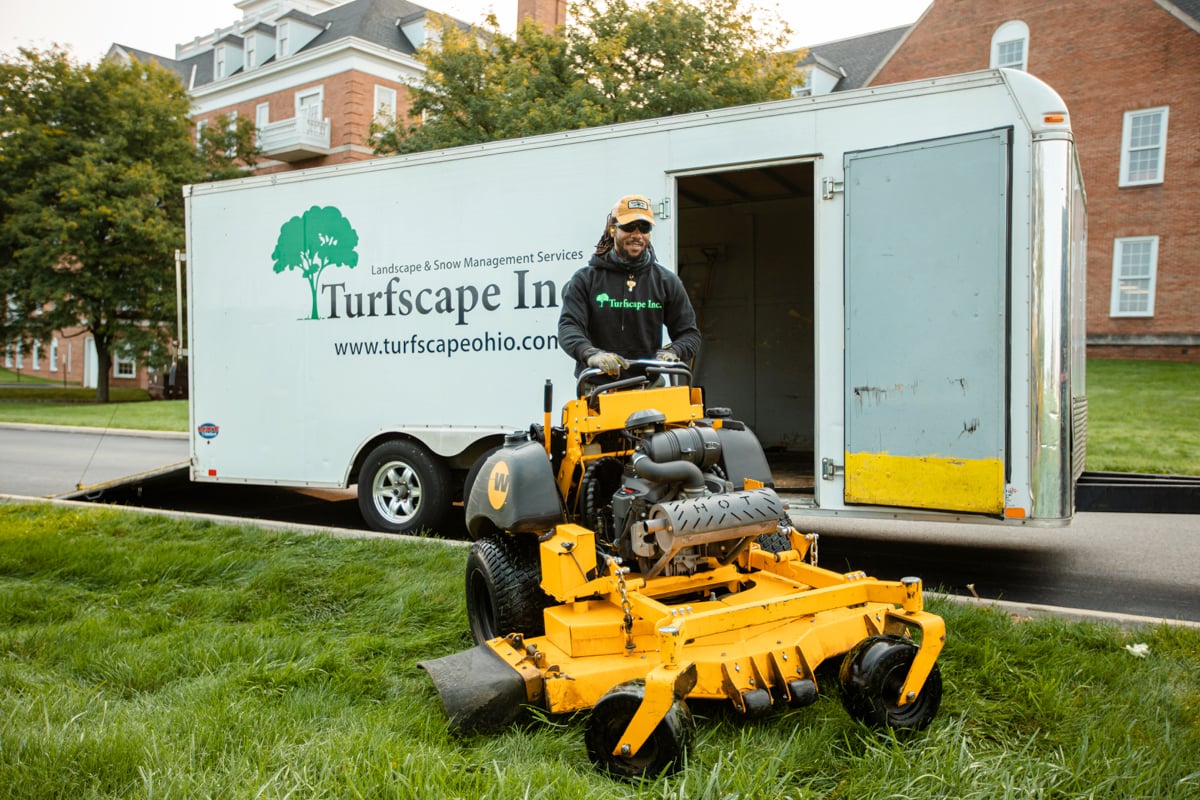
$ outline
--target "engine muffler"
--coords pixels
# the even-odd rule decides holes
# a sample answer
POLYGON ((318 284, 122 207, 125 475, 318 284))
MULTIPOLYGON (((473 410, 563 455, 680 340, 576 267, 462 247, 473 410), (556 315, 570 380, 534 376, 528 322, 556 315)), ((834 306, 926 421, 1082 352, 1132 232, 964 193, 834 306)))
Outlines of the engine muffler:
POLYGON ((647 520, 634 524, 633 549, 638 555, 649 556, 662 553, 645 577, 653 577, 659 574, 679 551, 689 547, 741 539, 746 541, 777 530, 781 520, 786 519, 786 505, 772 489, 763 488, 720 494, 701 498, 670 501, 651 506, 647 520))

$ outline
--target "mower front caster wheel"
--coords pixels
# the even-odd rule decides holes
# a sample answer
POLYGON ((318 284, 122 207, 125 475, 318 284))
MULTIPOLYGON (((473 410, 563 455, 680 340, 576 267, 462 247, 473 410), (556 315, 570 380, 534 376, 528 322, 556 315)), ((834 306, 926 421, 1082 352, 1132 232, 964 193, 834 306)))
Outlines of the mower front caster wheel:
POLYGON ((636 753, 629 755, 614 755, 613 751, 643 701, 645 694, 644 680, 635 680, 620 684, 607 691, 595 705, 588 719, 585 732, 585 740, 589 758, 597 768, 617 778, 630 779, 652 778, 674 772, 680 768, 694 733, 694 724, 689 710, 682 700, 677 699, 647 741, 636 753))
POLYGON ((845 657, 840 672, 843 704, 850 716, 871 727, 907 731, 922 730, 932 721, 940 705, 943 687, 939 667, 935 665, 916 698, 902 706, 898 703, 900 690, 907 676, 918 649, 915 643, 901 636, 870 636, 857 644, 845 657))

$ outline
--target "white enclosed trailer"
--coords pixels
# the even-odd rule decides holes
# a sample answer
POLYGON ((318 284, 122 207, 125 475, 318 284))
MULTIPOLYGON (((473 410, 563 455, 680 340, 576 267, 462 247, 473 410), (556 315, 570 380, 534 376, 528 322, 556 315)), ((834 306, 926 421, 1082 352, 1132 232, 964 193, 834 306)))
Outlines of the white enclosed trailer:
POLYGON ((887 515, 1063 524, 1073 516, 1074 481, 1082 470, 1086 427, 1083 360, 1085 213, 1082 183, 1066 108, 1058 94, 1029 74, 999 70, 190 187, 186 188, 192 480, 305 487, 357 487, 361 509, 372 528, 401 531, 436 525, 459 497, 462 475, 483 452, 539 417, 544 380, 553 379, 562 401, 573 390, 572 361, 557 347, 557 322, 564 284, 591 254, 609 207, 623 194, 645 193, 656 203, 655 247, 659 260, 682 276, 697 312, 705 343, 693 367, 710 405, 730 407, 763 441, 783 489, 801 489, 793 514, 887 515))

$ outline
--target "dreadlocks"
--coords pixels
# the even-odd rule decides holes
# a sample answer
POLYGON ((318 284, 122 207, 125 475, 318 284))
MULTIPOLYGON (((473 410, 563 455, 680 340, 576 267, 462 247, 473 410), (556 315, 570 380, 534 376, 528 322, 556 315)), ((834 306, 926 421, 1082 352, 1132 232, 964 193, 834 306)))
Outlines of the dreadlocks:
POLYGON ((602 231, 602 235, 596 246, 595 254, 601 256, 606 255, 613 247, 615 243, 613 229, 616 225, 616 219, 611 213, 606 216, 606 222, 602 231))

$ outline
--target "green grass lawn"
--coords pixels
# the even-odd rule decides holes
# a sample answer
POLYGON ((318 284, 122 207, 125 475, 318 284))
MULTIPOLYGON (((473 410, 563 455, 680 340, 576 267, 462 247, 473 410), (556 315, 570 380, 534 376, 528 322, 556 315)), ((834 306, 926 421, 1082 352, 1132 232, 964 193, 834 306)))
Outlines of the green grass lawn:
POLYGON ((96 389, 72 386, 25 375, 19 376, 14 372, 0 368, 0 422, 46 424, 108 428, 185 432, 188 426, 188 410, 186 400, 152 401, 148 393, 142 389, 110 387, 110 403, 104 404, 96 403, 96 389))
POLYGON ((1087 393, 1089 401, 1088 469, 1094 471, 1200 475, 1200 364, 1092 359, 1087 364, 1087 393))
POLYGON ((1200 795, 1200 630, 1162 625, 1135 631, 1045 618, 1017 621, 1002 613, 935 600, 930 605, 948 621, 949 638, 940 662, 946 687, 941 712, 928 730, 904 741, 880 736, 851 721, 831 688, 815 705, 746 722, 719 706, 697 706, 697 739, 685 770, 673 777, 630 787, 595 773, 584 752, 582 718, 534 720, 490 736, 452 737, 433 686, 415 663, 470 646, 461 581, 466 550, 437 542, 310 537, 106 510, 0 504, 0 787, 7 798, 504 798, 586 799, 607 798, 1030 798, 1194 798, 1200 795), (1135 659, 1124 647, 1148 643, 1149 656, 1135 659))
POLYGON ((59 402, 40 400, 0 400, 0 422, 24 423, 143 430, 185 432, 188 427, 188 408, 186 400, 152 401, 144 398, 140 401, 112 402, 105 404, 73 401, 59 402))
POLYGON ((36 376, 32 376, 2 367, 0 367, 0 384, 18 384, 25 383, 31 386, 37 386, 51 384, 56 382, 36 376))

